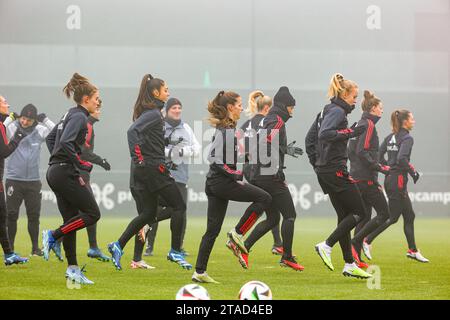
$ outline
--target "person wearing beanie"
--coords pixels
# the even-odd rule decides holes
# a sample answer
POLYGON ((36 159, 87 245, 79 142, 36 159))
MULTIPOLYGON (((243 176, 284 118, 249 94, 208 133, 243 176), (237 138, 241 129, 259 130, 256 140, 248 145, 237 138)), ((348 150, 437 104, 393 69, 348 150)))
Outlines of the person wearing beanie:
POLYGON ((26 212, 28 220, 28 231, 31 241, 31 256, 42 256, 42 252, 38 245, 41 203, 41 178, 39 172, 41 147, 48 135, 55 125, 44 113, 38 114, 38 109, 31 103, 24 106, 19 115, 13 113, 6 119, 5 124, 8 138, 13 137, 18 130, 25 132, 27 136, 23 140, 16 149, 6 161, 6 181, 5 185, 6 189, 6 198, 8 221, 8 233, 12 248, 14 250, 14 244, 17 231, 17 225, 21 204, 25 203, 26 212))
POLYGON ((4 162, 5 158, 9 157, 16 149, 25 136, 25 135, 21 130, 17 130, 13 137, 8 142, 4 123, 8 117, 9 111, 9 105, 4 97, 0 95, 0 136, 1 134, 0 143, 0 244, 2 247, 4 254, 4 262, 6 266, 14 264, 20 264, 28 262, 29 259, 21 257, 13 251, 9 238, 7 227, 7 213, 4 190, 3 183, 4 162))
MULTIPOLYGON (((100 166, 108 172, 111 168, 109 162, 105 159, 94 153, 94 147, 95 135, 93 125, 99 121, 101 105, 102 102, 99 98, 97 110, 89 115, 87 125, 87 134, 85 143, 81 147, 81 153, 80 157, 83 161, 87 161, 93 164, 100 166)), ((89 248, 87 255, 90 258, 94 258, 100 261, 109 262, 110 258, 103 253, 98 246, 97 239, 97 223, 96 223, 86 228, 88 236, 89 248)), ((80 174, 89 189, 91 189, 90 178, 90 172, 86 170, 80 170, 80 174)))
POLYGON ((289 267, 296 271, 301 271, 305 268, 298 263, 292 252, 292 248, 294 235, 294 225, 296 217, 296 212, 293 200, 286 182, 284 171, 284 161, 286 153, 287 154, 296 158, 304 152, 299 148, 294 146, 295 141, 287 145, 287 137, 285 124, 292 116, 296 102, 287 87, 282 86, 275 95, 273 101, 273 105, 267 115, 260 123, 259 127, 258 142, 259 150, 267 150, 267 155, 270 159, 269 163, 258 162, 253 174, 250 178, 251 183, 269 193, 272 197, 272 204, 266 211, 267 215, 267 219, 259 223, 244 242, 247 252, 263 236, 272 229, 279 223, 280 212, 283 218, 281 227, 282 239, 282 256, 279 263, 281 267, 289 267), (264 131, 267 135, 263 135, 264 131))

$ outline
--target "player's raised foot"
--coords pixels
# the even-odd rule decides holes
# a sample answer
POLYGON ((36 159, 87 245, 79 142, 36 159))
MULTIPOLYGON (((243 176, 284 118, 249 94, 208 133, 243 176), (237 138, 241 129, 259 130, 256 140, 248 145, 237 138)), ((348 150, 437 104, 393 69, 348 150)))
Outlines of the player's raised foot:
POLYGON ((117 270, 122 270, 121 263, 120 265, 120 260, 123 254, 124 254, 118 241, 108 244, 108 250, 110 253, 112 257, 112 261, 117 270))
POLYGON ((372 276, 372 275, 359 268, 356 264, 357 263, 352 263, 350 264, 346 263, 343 270, 342 274, 345 276, 349 277, 353 277, 361 279, 365 279, 373 277, 372 276))
POLYGON ((54 238, 51 230, 43 230, 42 234, 43 254, 44 259, 48 261, 49 259, 50 251, 52 250, 60 261, 64 261, 63 260, 61 252, 61 243, 54 238))
POLYGON ((147 242, 146 241, 147 235, 148 233, 151 229, 149 225, 147 223, 144 227, 139 230, 138 235, 139 240, 143 243, 147 242))
POLYGON ((430 261, 422 255, 419 250, 413 250, 409 249, 406 255, 408 258, 416 260, 423 263, 427 263, 430 261))
POLYGON ((276 246, 274 245, 271 250, 272 254, 277 255, 283 255, 284 251, 283 247, 281 246, 276 246))
POLYGON ((148 264, 143 260, 139 260, 141 261, 131 261, 130 267, 133 269, 154 269, 156 268, 148 264))
POLYGON ((181 252, 171 249, 167 256, 167 260, 174 262, 181 266, 183 269, 190 270, 192 269, 192 265, 185 260, 185 258, 181 252))
POLYGON ((87 253, 87 256, 90 258, 96 259, 103 262, 108 262, 112 259, 111 258, 107 256, 98 248, 90 248, 87 253))
POLYGON ((280 266, 290 268, 296 271, 302 271, 304 270, 304 266, 301 265, 297 262, 295 257, 293 256, 289 257, 283 257, 280 261, 280 266))
POLYGON ((356 264, 358 264, 358 266, 361 262, 359 255, 356 250, 354 246, 353 245, 351 246, 353 259, 355 260, 356 264))
POLYGON ((235 256, 238 258, 240 264, 244 269, 248 269, 249 266, 248 261, 248 254, 242 253, 238 246, 231 240, 227 240, 226 245, 234 255, 235 256))
POLYGON ((35 249, 33 249, 30 255, 32 257, 42 257, 43 255, 43 251, 39 248, 35 249))
POLYGON ((201 273, 194 272, 194 273, 191 278, 193 282, 202 283, 209 283, 220 284, 212 278, 205 272, 201 273))
POLYGON ((326 266, 332 271, 334 271, 334 268, 332 264, 331 258, 331 254, 332 248, 326 244, 326 242, 325 241, 316 245, 315 248, 316 251, 326 266))
POLYGON ((9 266, 13 264, 23 264, 28 262, 28 258, 20 257, 21 256, 15 253, 11 253, 9 254, 5 254, 4 257, 4 262, 6 266, 9 266))
POLYGON ((243 236, 237 233, 234 227, 233 229, 228 232, 227 234, 229 239, 233 241, 238 246, 241 251, 242 252, 248 254, 248 251, 244 243, 243 236))
POLYGON ((366 239, 364 239, 362 246, 363 251, 365 256, 366 256, 369 261, 372 260, 371 249, 371 244, 368 243, 366 239))

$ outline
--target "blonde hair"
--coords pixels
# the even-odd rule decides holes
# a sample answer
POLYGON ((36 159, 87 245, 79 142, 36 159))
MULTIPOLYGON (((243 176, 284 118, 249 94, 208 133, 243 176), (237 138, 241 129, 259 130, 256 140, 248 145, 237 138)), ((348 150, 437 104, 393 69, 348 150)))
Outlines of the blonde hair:
POLYGON ((378 97, 377 97, 371 92, 367 90, 365 90, 364 93, 364 98, 361 104, 361 107, 363 111, 369 112, 373 109, 372 108, 377 106, 381 101, 378 97))
POLYGON ((343 75, 338 73, 335 73, 331 79, 330 83, 330 87, 329 87, 327 96, 330 98, 337 97, 341 97, 344 92, 349 93, 353 88, 357 88, 358 86, 356 83, 351 80, 344 79, 343 75))
POLYGON ((250 93, 248 102, 248 106, 245 112, 249 117, 252 117, 263 110, 264 106, 269 105, 269 109, 272 105, 272 101, 271 97, 265 95, 262 91, 258 90, 250 93))
POLYGON ((239 94, 229 91, 220 91, 213 100, 208 103, 208 108, 209 115, 208 120, 212 127, 235 128, 237 124, 237 121, 235 121, 229 117, 227 106, 230 104, 234 105, 238 100, 239 94))

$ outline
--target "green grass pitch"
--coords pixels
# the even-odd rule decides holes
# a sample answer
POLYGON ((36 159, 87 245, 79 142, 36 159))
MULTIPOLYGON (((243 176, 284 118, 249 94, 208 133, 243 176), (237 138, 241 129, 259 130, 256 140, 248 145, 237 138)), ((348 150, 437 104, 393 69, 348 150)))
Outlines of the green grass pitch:
MULTIPOLYGON (((304 218, 300 215, 296 222, 294 250, 305 269, 302 273, 278 266, 279 257, 271 254, 272 236, 268 234, 255 245, 250 255, 250 270, 243 270, 237 260, 225 246, 226 232, 237 222, 237 218, 227 218, 210 257, 208 273, 222 284, 204 284, 213 299, 235 300, 242 284, 251 280, 259 280, 268 284, 272 290, 274 299, 450 299, 450 236, 450 219, 416 219, 416 240, 419 248, 430 261, 427 265, 405 258, 407 248, 401 220, 378 238, 374 243, 372 264, 380 266, 380 289, 369 289, 366 281, 342 276, 343 261, 339 244, 334 247, 332 255, 335 272, 328 271, 314 250, 314 245, 324 239, 336 224, 336 220, 331 218, 304 218)), ((166 260, 169 244, 170 234, 168 222, 162 222, 159 229, 153 257, 144 257, 147 262, 157 268, 153 270, 132 270, 129 266, 132 257, 134 241, 130 241, 126 247, 122 263, 124 271, 116 271, 112 264, 90 259, 86 256, 88 244, 85 230, 78 232, 78 257, 80 266, 87 263, 87 277, 95 281, 95 285, 69 290, 64 279, 66 264, 58 261, 53 254, 48 262, 35 256, 26 265, 0 266, 0 299, 174 299, 178 289, 191 281, 192 271, 183 270, 177 265, 166 260)), ((188 261, 195 265, 198 247, 206 226, 206 217, 188 219, 185 247, 190 254, 188 261)), ((105 251, 108 242, 116 240, 130 219, 110 219, 100 220, 98 228, 99 245, 105 251)), ((25 218, 21 216, 15 250, 23 255, 29 254, 31 248, 25 218)), ((40 228, 55 228, 61 221, 57 218, 42 218, 40 228)))

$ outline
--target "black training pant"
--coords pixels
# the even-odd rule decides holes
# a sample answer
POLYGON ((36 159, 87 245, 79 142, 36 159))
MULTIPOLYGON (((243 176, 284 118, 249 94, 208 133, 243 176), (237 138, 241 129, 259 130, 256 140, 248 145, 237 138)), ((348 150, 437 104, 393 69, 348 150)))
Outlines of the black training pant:
POLYGON ((7 214, 5 198, 4 192, 3 183, 4 182, 0 181, 0 241, 4 254, 8 254, 12 253, 12 250, 10 245, 7 227, 7 214))
POLYGON ((263 236, 272 229, 278 226, 280 218, 280 212, 283 219, 281 226, 281 231, 283 251, 283 258, 290 258, 292 255, 292 250, 296 216, 296 212, 292 197, 285 181, 282 181, 278 179, 263 179, 254 181, 254 184, 266 191, 272 196, 272 202, 270 206, 266 211, 267 219, 258 224, 245 242, 246 248, 249 249, 263 236))
POLYGON ((168 205, 173 208, 170 226, 172 235, 171 246, 173 250, 180 251, 183 225, 183 214, 186 210, 186 206, 183 200, 181 193, 172 177, 162 174, 157 177, 158 181, 164 185, 158 189, 153 178, 155 173, 146 171, 152 168, 140 167, 136 167, 133 174, 135 179, 134 197, 137 203, 138 212, 138 216, 131 221, 119 239, 119 243, 122 249, 123 249, 129 240, 139 232, 139 230, 147 224, 151 225, 157 221, 158 196, 161 196, 168 205))
POLYGON ((60 164, 54 164, 50 166, 47 172, 47 180, 50 187, 56 195, 58 208, 63 218, 63 225, 52 232, 55 239, 63 237, 63 244, 67 260, 69 265, 77 265, 76 254, 76 231, 96 223, 100 218, 100 211, 96 201, 89 187, 71 164, 62 163, 60 164))
POLYGON ((11 248, 14 252, 14 244, 17 231, 17 222, 19 217, 20 207, 24 201, 27 216, 28 218, 28 233, 29 233, 32 245, 32 252, 38 249, 40 216, 42 194, 41 193, 41 189, 42 185, 40 181, 23 181, 7 179, 5 183, 6 191, 7 220, 8 222, 8 231, 11 248))
POLYGON ((220 232, 226 213, 229 201, 246 202, 253 202, 246 211, 236 227, 236 231, 242 234, 246 233, 256 221, 257 219, 271 203, 271 196, 263 190, 253 185, 242 182, 238 182, 226 177, 221 178, 207 179, 205 189, 208 198, 207 221, 207 226, 206 231, 202 238, 199 249, 196 265, 196 271, 199 273, 206 271, 209 258, 216 239, 220 232))
MULTIPOLYGON (((97 237, 97 223, 95 223, 85 228, 88 236, 89 248, 93 249, 97 249, 98 248, 97 237)), ((90 173, 85 171, 81 171, 81 176, 91 192, 92 194, 93 192, 91 186, 90 177, 90 173)))
POLYGON ((366 181, 360 181, 358 184, 364 204, 366 208, 367 216, 370 220, 371 216, 370 214, 373 207, 376 212, 376 216, 363 225, 361 228, 356 227, 352 243, 359 256, 361 251, 363 239, 370 234, 383 224, 389 217, 389 210, 387 202, 381 187, 379 184, 366 181))
MULTIPOLYGON (((169 206, 165 202, 163 198, 159 198, 159 203, 157 215, 157 222, 162 221, 171 218, 173 214, 173 208, 169 206)), ((155 223, 150 226, 152 228, 148 233, 147 239, 148 241, 148 246, 153 249, 155 239, 158 227, 158 223, 155 223)), ((186 184, 182 183, 176 182, 176 184, 179 189, 184 202, 187 206, 187 194, 188 192, 186 184)), ((183 242, 186 229, 187 220, 186 211, 183 211, 183 222, 181 243, 182 243, 181 247, 183 248, 183 242)))

